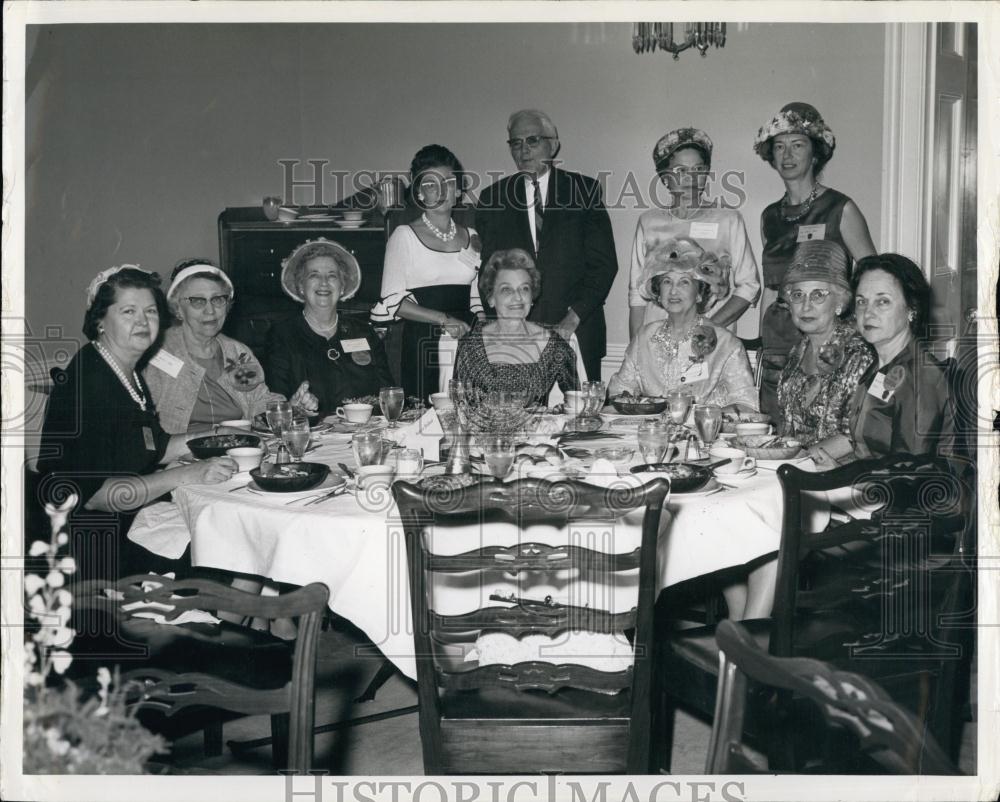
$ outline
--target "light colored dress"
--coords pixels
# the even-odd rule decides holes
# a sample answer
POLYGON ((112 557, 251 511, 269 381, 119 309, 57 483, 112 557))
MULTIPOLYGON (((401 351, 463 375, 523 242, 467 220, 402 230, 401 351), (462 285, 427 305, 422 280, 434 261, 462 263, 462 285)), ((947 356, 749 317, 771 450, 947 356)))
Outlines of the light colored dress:
POLYGON ((628 346, 621 368, 609 381, 609 395, 613 397, 626 391, 635 396, 664 396, 673 390, 684 390, 694 394, 695 402, 724 406, 736 403, 754 410, 758 410, 758 398, 748 358, 740 340, 730 332, 707 321, 702 321, 715 332, 717 339, 716 347, 699 362, 694 355, 690 338, 679 343, 676 354, 665 335, 668 321, 646 324, 628 346))
MULTIPOLYGON (((629 286, 629 307, 645 307, 643 324, 663 320, 667 313, 657 304, 642 298, 640 282, 645 265, 645 255, 658 243, 681 237, 691 238, 704 248, 717 254, 728 253, 731 260, 732 297, 739 297, 754 305, 760 294, 760 277, 743 218, 737 209, 705 208, 694 211, 689 218, 677 218, 667 209, 651 209, 642 214, 637 225, 632 249, 629 286)), ((717 302, 704 313, 709 317, 725 303, 728 297, 717 302)))

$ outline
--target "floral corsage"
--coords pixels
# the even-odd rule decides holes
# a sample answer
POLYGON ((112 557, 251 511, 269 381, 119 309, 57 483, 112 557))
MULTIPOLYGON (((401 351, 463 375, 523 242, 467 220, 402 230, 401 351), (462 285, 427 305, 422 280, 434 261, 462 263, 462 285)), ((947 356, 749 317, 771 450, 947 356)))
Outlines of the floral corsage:
POLYGON ((840 345, 833 343, 828 343, 820 347, 817 356, 817 368, 818 372, 826 375, 833 374, 843 366, 846 356, 844 350, 840 345))
POLYGON ((230 375, 238 388, 244 391, 248 391, 256 387, 263 381, 256 362, 252 356, 246 352, 241 352, 235 361, 230 357, 226 357, 224 371, 230 375))
POLYGON ((689 360, 694 364, 704 362, 705 358, 715 350, 718 340, 716 332, 712 326, 705 324, 701 324, 694 327, 691 336, 691 347, 692 355, 689 360))
POLYGON ((895 365, 886 373, 883 385, 883 400, 887 400, 890 395, 906 380, 906 368, 901 365, 895 365))

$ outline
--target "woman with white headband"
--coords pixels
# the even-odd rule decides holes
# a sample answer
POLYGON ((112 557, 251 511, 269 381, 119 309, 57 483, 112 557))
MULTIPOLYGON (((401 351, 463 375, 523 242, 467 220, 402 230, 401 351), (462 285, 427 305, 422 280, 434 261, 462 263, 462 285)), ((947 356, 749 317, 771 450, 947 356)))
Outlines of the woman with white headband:
MULTIPOLYGON (((167 330, 160 348, 149 361, 144 373, 158 408, 162 427, 169 433, 193 432, 209 429, 226 420, 249 419, 265 411, 268 401, 285 397, 269 391, 265 383, 264 370, 248 346, 221 333, 234 295, 233 286, 228 276, 212 263, 202 259, 191 259, 180 262, 174 270, 166 298, 170 310, 179 323, 167 330)), ((308 390, 308 382, 303 382, 292 396, 291 403, 310 412, 316 410, 317 400, 308 390)))
POLYGON ((149 387, 138 372, 138 367, 159 340, 161 315, 165 313, 165 302, 158 275, 129 264, 102 271, 89 285, 83 331, 88 340, 63 370, 54 371, 54 383, 48 402, 40 452, 38 498, 27 503, 63 502, 73 493, 77 498, 68 550, 78 564, 74 580, 118 577, 151 570, 159 572, 179 569, 177 563, 156 556, 125 539, 135 511, 182 485, 226 482, 238 468, 230 457, 221 457, 172 468, 158 468, 187 451, 186 434, 168 435, 160 425, 149 387))

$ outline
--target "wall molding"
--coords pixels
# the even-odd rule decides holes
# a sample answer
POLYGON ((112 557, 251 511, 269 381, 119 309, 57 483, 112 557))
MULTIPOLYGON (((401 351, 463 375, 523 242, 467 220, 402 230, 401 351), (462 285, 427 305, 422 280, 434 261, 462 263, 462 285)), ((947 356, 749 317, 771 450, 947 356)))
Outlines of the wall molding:
POLYGON ((931 140, 929 128, 932 116, 927 106, 932 93, 933 70, 931 66, 933 30, 931 23, 891 23, 886 25, 883 122, 882 224, 880 250, 903 254, 923 266, 929 265, 928 198, 930 170, 928 144, 931 140))

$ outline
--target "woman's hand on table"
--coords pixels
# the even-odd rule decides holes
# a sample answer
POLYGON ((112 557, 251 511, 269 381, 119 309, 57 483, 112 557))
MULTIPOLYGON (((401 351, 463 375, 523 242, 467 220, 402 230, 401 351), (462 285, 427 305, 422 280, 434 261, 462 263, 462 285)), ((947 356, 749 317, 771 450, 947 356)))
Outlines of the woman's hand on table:
POLYGON ((319 405, 319 401, 317 396, 309 392, 309 381, 303 381, 289 400, 292 406, 303 410, 308 413, 314 413, 318 411, 319 405))
POLYGON ((235 461, 227 456, 197 461, 180 469, 185 472, 185 481, 181 484, 214 484, 228 481, 238 470, 238 466, 235 461))
POLYGON ((839 466, 839 463, 823 448, 819 445, 813 445, 806 448, 816 466, 823 470, 830 470, 839 466))

